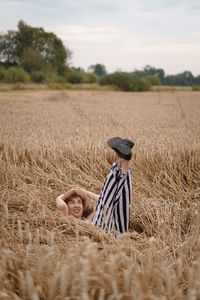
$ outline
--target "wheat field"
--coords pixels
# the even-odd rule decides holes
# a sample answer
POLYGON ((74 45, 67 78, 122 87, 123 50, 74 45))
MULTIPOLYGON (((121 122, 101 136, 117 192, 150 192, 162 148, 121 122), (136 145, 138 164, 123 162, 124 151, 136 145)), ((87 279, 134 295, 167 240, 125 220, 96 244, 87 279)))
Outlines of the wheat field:
MULTIPOLYGON (((200 168, 200 93, 187 91, 183 92, 131 93, 104 91, 18 91, 0 93, 0 212, 1 216, 0 235, 0 299, 31 299, 36 300, 43 299, 101 299, 119 299, 123 300, 136 299, 148 300, 185 299, 196 300, 200 298, 200 168), (104 180, 116 156, 106 144, 107 139, 114 136, 132 139, 135 143, 131 164, 133 187, 129 232, 115 237, 109 235, 82 220, 60 215, 55 209, 55 198, 72 187, 78 186, 99 194, 104 180)), ((85 216, 94 210, 95 204, 91 201, 85 216)))

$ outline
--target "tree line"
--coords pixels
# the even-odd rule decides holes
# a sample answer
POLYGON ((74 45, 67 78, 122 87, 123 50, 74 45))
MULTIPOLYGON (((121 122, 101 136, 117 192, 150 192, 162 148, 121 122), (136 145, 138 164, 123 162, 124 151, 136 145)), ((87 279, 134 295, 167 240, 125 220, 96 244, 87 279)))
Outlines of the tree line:
POLYGON ((0 34, 0 81, 9 83, 18 82, 23 82, 32 81, 37 83, 50 82, 68 82, 72 84, 83 83, 92 83, 97 82, 101 85, 112 85, 118 89, 130 91, 136 91, 149 90, 152 85, 193 86, 200 85, 200 75, 195 77, 189 70, 176 75, 165 75, 164 69, 157 69, 148 65, 141 70, 135 70, 132 72, 125 72, 117 71, 108 75, 106 68, 103 64, 98 63, 89 67, 86 73, 84 69, 70 66, 70 61, 72 54, 71 50, 65 47, 61 39, 51 32, 46 32, 42 27, 38 28, 27 25, 24 21, 20 20, 16 31, 12 30, 0 34))
POLYGON ((156 76, 160 79, 160 83, 163 85, 182 86, 187 86, 200 85, 200 75, 196 76, 196 77, 189 71, 185 71, 181 73, 174 75, 165 75, 165 71, 162 69, 157 69, 148 65, 144 67, 143 70, 136 70, 133 72, 132 73, 140 78, 146 76, 156 76))

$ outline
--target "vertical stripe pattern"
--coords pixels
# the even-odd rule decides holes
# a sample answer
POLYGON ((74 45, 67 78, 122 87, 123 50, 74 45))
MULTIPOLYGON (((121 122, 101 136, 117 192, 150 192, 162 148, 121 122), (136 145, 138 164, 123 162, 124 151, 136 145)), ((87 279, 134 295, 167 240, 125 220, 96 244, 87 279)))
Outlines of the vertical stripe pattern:
POLYGON ((131 202, 131 195, 132 189, 131 174, 130 170, 123 175, 118 167, 116 162, 114 162, 104 182, 100 195, 99 199, 97 203, 95 213, 92 219, 91 223, 97 227, 102 229, 107 233, 112 230, 116 230, 121 233, 127 232, 129 228, 129 206, 131 202))

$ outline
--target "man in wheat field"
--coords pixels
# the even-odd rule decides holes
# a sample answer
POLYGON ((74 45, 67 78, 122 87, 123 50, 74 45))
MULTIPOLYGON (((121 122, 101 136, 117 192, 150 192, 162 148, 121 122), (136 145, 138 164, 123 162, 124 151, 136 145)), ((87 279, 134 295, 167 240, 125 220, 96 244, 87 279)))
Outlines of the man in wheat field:
POLYGON ((77 218, 81 218, 88 204, 88 198, 91 198, 97 202, 95 212, 91 220, 91 223, 98 228, 102 228, 105 232, 109 232, 112 230, 116 230, 121 233, 127 232, 129 227, 129 208, 131 201, 132 184, 131 179, 130 162, 132 155, 132 149, 134 145, 132 141, 118 137, 114 137, 107 141, 108 145, 117 153, 117 159, 113 164, 104 182, 100 195, 98 195, 80 188, 72 188, 65 194, 60 195, 56 200, 56 208, 65 215, 71 215, 77 218))

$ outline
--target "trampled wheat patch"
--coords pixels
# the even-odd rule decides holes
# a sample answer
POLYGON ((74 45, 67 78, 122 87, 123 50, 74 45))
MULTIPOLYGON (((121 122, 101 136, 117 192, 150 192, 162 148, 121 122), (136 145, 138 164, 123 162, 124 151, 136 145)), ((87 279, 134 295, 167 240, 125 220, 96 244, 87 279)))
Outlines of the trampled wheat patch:
MULTIPOLYGON (((164 299, 200 299, 200 241, 199 237, 200 225, 199 215, 200 211, 200 93, 190 92, 135 93, 95 91, 35 92, 20 91, 0 94, 0 211, 1 217, 0 240, 0 299, 164 299), (107 138, 114 136, 120 136, 132 139, 135 143, 131 165, 132 171, 133 188, 130 221, 130 231, 123 235, 108 235, 82 220, 61 216, 55 209, 55 198, 72 187, 79 186, 99 194, 106 175, 116 155, 106 145, 107 138)), ((95 203, 91 201, 86 215, 94 211, 95 203)))

